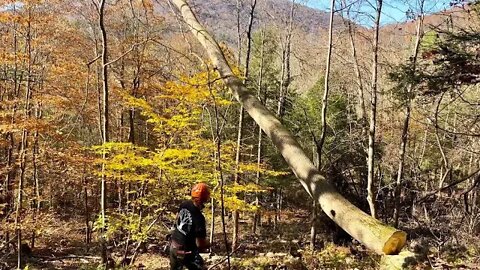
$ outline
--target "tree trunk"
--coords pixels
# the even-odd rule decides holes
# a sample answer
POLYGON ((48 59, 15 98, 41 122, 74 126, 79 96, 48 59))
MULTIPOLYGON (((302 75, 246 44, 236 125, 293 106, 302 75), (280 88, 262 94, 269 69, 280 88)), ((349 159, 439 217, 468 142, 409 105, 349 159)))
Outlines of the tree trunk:
MULTIPOLYGON (((217 159, 216 166, 216 170, 218 174, 220 186, 220 197, 221 215, 223 235, 226 253, 227 253, 227 257, 228 269, 230 269, 230 250, 227 238, 226 229, 225 217, 224 196, 224 180, 221 159, 221 139, 220 135, 219 116, 218 109, 215 98, 212 92, 210 92, 212 97, 214 106, 215 124, 215 133, 216 153, 217 159)), ((209 87, 210 90, 210 84, 209 87)))
POLYGON ((245 68, 245 72, 244 74, 245 80, 248 80, 249 74, 250 60, 251 56, 252 38, 252 31, 255 15, 255 10, 257 2, 257 0, 251 0, 251 7, 249 21, 247 32, 247 48, 246 55, 245 68))
MULTIPOLYGON (((34 221, 34 230, 32 231, 31 246, 32 250, 35 247, 36 229, 37 224, 36 223, 37 216, 40 210, 40 191, 38 171, 38 165, 39 143, 38 141, 39 133, 37 128, 34 133, 34 141, 32 153, 33 177, 33 183, 35 195, 34 203, 33 207, 34 207, 33 217, 34 221)), ((35 117, 38 121, 41 116, 41 106, 39 102, 37 102, 35 113, 35 117)))
MULTIPOLYGON (((440 105, 444 96, 445 93, 442 93, 438 99, 437 103, 436 104, 434 120, 435 135, 436 141, 438 145, 440 153, 441 153, 442 159, 444 163, 444 167, 441 167, 440 176, 439 178, 438 189, 442 189, 443 185, 444 182, 447 176, 447 175, 451 175, 451 165, 449 165, 449 161, 446 155, 441 142, 440 139, 438 130, 438 117, 440 105), (445 174, 443 174, 443 168, 445 168, 445 174)), ((439 193, 439 197, 441 197, 443 193, 439 193)))
MULTIPOLYGON (((264 53, 265 37, 265 33, 262 29, 261 36, 262 42, 261 44, 260 63, 258 80, 257 87, 258 88, 257 93, 257 97, 262 103, 262 97, 261 99, 263 83, 264 53)), ((260 178, 261 176, 260 171, 262 159, 263 132, 259 125, 258 137, 257 152, 257 166, 256 181, 256 185, 260 185, 260 178)), ((254 215, 252 233, 256 234, 257 225, 261 224, 260 219, 261 218, 259 204, 259 195, 257 191, 255 194, 255 204, 257 208, 254 215)), ((265 89, 263 104, 266 104, 267 94, 265 89)))
MULTIPOLYGON (((327 123, 326 121, 327 117, 328 99, 329 91, 331 58, 333 46, 333 21, 335 9, 335 0, 331 0, 330 9, 329 29, 328 48, 326 63, 325 75, 324 82, 324 90, 322 102, 321 115, 321 133, 320 138, 316 147, 318 159, 317 168, 320 172, 322 164, 322 151, 325 140, 326 135, 327 123)), ((314 199, 312 207, 312 213, 311 236, 311 247, 313 251, 315 247, 316 230, 315 221, 317 217, 316 210, 316 204, 314 199)))
MULTIPOLYGON (((213 243, 214 239, 215 225, 215 213, 216 209, 215 204, 215 200, 212 196, 211 201, 211 215, 210 232, 210 238, 209 236, 210 243, 213 243)), ((216 192, 217 189, 219 185, 218 184, 212 189, 212 193, 216 192)))
POLYGON ((134 126, 135 112, 135 108, 131 107, 129 111, 129 134, 128 141, 132 143, 132 145, 135 144, 135 131, 134 126))
POLYGON ((322 126, 321 135, 317 146, 318 162, 318 170, 320 170, 321 166, 322 155, 321 154, 325 139, 326 135, 326 125, 328 98, 329 91, 331 58, 333 45, 332 41, 333 33, 333 21, 335 5, 335 0, 331 0, 331 8, 329 24, 329 30, 328 49, 326 62, 326 66, 324 84, 324 90, 322 102, 321 115, 321 122, 322 126))
POLYGON ((317 212, 316 205, 317 205, 315 200, 314 199, 312 204, 311 221, 311 226, 310 243, 310 247, 312 251, 315 250, 316 242, 316 237, 317 233, 316 228, 317 212))
POLYGON ((277 189, 276 196, 276 202, 274 220, 274 230, 279 230, 279 221, 281 216, 282 206, 282 189, 281 187, 277 189))
POLYGON ((28 133, 26 129, 23 129, 22 134, 20 154, 19 153, 20 161, 20 172, 18 184, 18 192, 17 196, 15 220, 15 226, 17 238, 17 268, 20 269, 22 268, 22 247, 21 249, 22 241, 21 217, 23 198, 23 192, 26 164, 27 139, 28 133))
MULTIPOLYGON (((240 106, 239 113, 238 130, 237 139, 237 143, 235 159, 235 168, 234 181, 234 185, 238 185, 239 183, 239 169, 240 157, 242 138, 243 133, 244 111, 243 106, 240 106)), ((239 214, 238 210, 234 210, 232 214, 233 216, 233 221, 232 244, 232 250, 235 250, 238 243, 239 218, 239 214)))
POLYGON ((372 78, 372 82, 371 91, 372 89, 370 122, 369 131, 368 159, 368 168, 367 191, 367 200, 369 205, 371 217, 376 217, 375 202, 375 186, 374 182, 375 174, 375 166, 374 162, 375 156, 375 146, 376 120, 377 98, 378 76, 378 59, 379 37, 380 20, 383 0, 377 0, 375 28, 374 40, 373 47, 373 57, 372 78))
MULTIPOLYGON (((260 184, 261 173, 260 172, 261 164, 262 160, 263 134, 261 128, 259 128, 258 135, 257 156, 257 167, 256 178, 255 182, 257 186, 260 184)), ((260 218, 259 199, 258 192, 256 192, 255 197, 255 205, 257 208, 254 215, 252 231, 253 234, 256 234, 256 230, 259 223, 260 225, 260 218)))
MULTIPOLYGON (((406 147, 408 139, 408 133, 411 110, 412 94, 413 88, 416 86, 411 82, 407 87, 407 100, 405 116, 404 123, 402 131, 401 142, 399 156, 399 164, 395 189, 395 196, 394 219, 394 226, 397 227, 399 223, 400 204, 401 190, 401 183, 403 176, 405 157, 406 147)), ((418 22, 416 34, 416 39, 413 53, 412 57, 413 71, 413 76, 416 71, 416 65, 420 44, 421 38, 423 34, 423 5, 424 1, 422 0, 420 3, 421 7, 420 14, 418 17, 418 22)))
MULTIPOLYGON (((8 171, 5 178, 6 200, 7 206, 6 204, 5 212, 7 216, 11 214, 11 212, 15 205, 15 199, 13 183, 15 180, 16 171, 15 160, 13 154, 15 147, 15 142, 14 133, 15 132, 11 131, 6 134, 7 139, 9 137, 9 144, 7 152, 7 159, 8 171)), ((13 84, 12 99, 15 99, 19 97, 17 89, 21 86, 17 78, 18 65, 17 44, 17 38, 16 19, 13 22, 13 47, 14 59, 13 80, 13 84)), ((15 118, 17 107, 16 101, 12 108, 12 112, 11 125, 13 126, 15 123, 15 118)), ((12 13, 16 13, 16 5, 13 5, 12 13)), ((7 231, 6 239, 7 237, 7 242, 9 242, 9 234, 7 231)))
MULTIPOLYGON (((5 186, 5 203, 4 212, 7 217, 9 215, 13 205, 13 192, 12 181, 15 177, 14 170, 14 165, 13 150, 15 147, 13 132, 8 132, 6 135, 6 141, 9 141, 6 151, 6 164, 8 169, 5 175, 4 188, 5 186)), ((12 123, 13 125, 13 118, 12 123)))
POLYGON ((241 20, 240 18, 242 5, 241 0, 236 0, 236 13, 237 33, 237 48, 238 52, 237 57, 237 66, 240 67, 241 65, 241 59, 242 41, 241 24, 241 20))
POLYGON ((266 109, 256 97, 249 92, 241 80, 232 73, 218 44, 198 21, 187 3, 183 0, 172 0, 179 10, 192 32, 206 50, 209 55, 213 65, 220 74, 226 84, 231 90, 235 98, 242 104, 246 110, 278 148, 288 164, 310 196, 319 202, 320 206, 330 218, 351 235, 369 248, 378 253, 393 254, 398 253, 406 243, 406 233, 386 225, 366 214, 348 201, 335 190, 318 171, 294 137, 270 111, 266 109))
MULTIPOLYGON (((109 99, 108 76, 108 57, 107 36, 104 23, 105 7, 105 0, 101 0, 98 4, 99 17, 98 24, 101 31, 102 61, 102 70, 101 74, 102 78, 102 108, 101 112, 102 120, 102 141, 104 145, 109 142, 109 99)), ((106 265, 107 261, 106 230, 106 186, 105 163, 102 163, 101 182, 101 197, 100 201, 101 221, 101 232, 100 243, 102 264, 106 265)), ((106 158, 106 154, 103 150, 102 158, 105 162, 106 158)))
MULTIPOLYGON (((295 10, 295 1, 292 1, 291 6, 289 19, 288 24, 287 32, 285 36, 285 41, 283 45, 282 56, 282 62, 280 84, 278 103, 277 110, 277 117, 281 120, 285 113, 285 107, 288 95, 289 86, 291 81, 290 66, 291 43, 291 39, 293 27, 293 21, 295 10)), ((277 221, 279 213, 279 201, 277 196, 275 209, 274 222, 274 230, 277 230, 277 221)), ((282 189, 276 188, 277 193, 282 189)))
MULTIPOLYGON (((7 142, 5 149, 6 169, 4 184, 4 191, 5 205, 3 209, 3 214, 0 216, 7 219, 15 205, 14 198, 14 191, 13 182, 15 179, 15 171, 16 167, 13 152, 15 148, 15 144, 14 131, 7 131, 5 135, 5 142, 7 142)), ((12 101, 18 98, 17 89, 20 85, 17 80, 17 57, 16 24, 14 21, 13 25, 14 29, 13 38, 14 60, 13 79, 12 77, 13 85, 12 89, 9 92, 7 86, 5 89, 5 98, 7 102, 12 101)), ((12 105, 11 114, 11 118, 10 123, 13 127, 15 123, 15 116, 17 107, 16 102, 12 105)), ((6 230, 6 242, 9 243, 9 232, 10 231, 6 230)), ((10 107, 6 105, 6 109, 10 109, 10 107)), ((15 11, 15 7, 13 10, 15 11)))
POLYGON ((295 1, 292 1, 287 31, 285 38, 285 41, 283 45, 282 56, 282 62, 280 83, 279 96, 277 110, 277 115, 281 120, 285 112, 285 106, 286 100, 288 96, 288 90, 290 83, 291 79, 290 68, 291 40, 292 33, 293 27, 293 21, 295 10, 295 1))
POLYGON ((356 46, 354 38, 354 30, 352 26, 352 21, 348 18, 350 18, 350 7, 347 7, 346 1, 344 0, 342 2, 342 8, 346 8, 346 19, 344 19, 344 23, 345 23, 348 30, 349 38, 350 43, 352 51, 352 59, 353 59, 355 75, 356 75, 358 95, 357 96, 359 104, 358 113, 358 117, 360 120, 361 127, 365 134, 367 134, 366 130, 368 121, 367 122, 367 117, 364 96, 364 90, 363 83, 360 70, 360 66, 358 62, 358 58, 357 53, 356 46))
MULTIPOLYGON (((244 109, 241 105, 239 113, 238 131, 237 138, 237 144, 235 162, 235 169, 234 182, 236 185, 239 184, 239 167, 241 156, 241 147, 243 134, 244 122, 244 109)), ((256 0, 252 0, 250 16, 247 34, 247 46, 245 67, 244 76, 244 84, 248 80, 251 49, 251 40, 252 38, 251 33, 253 24, 255 8, 256 4, 256 0)), ((238 244, 239 216, 238 209, 233 212, 233 224, 232 245, 232 250, 236 249, 238 244)), ((240 58, 240 50, 239 52, 239 60, 240 58)), ((241 27, 238 25, 239 29, 241 27)), ((240 42, 240 35, 239 40, 240 42)))
MULTIPOLYGON (((17 203, 15 219, 15 225, 17 236, 17 268, 21 270, 22 262, 22 238, 21 219, 23 198, 26 167, 26 161, 28 142, 28 130, 25 128, 23 128, 22 133, 20 153, 19 155, 20 159, 20 173, 18 186, 17 203)), ((31 7, 29 4, 27 8, 28 15, 27 22, 26 45, 27 54, 28 58, 27 77, 26 88, 24 102, 25 102, 24 109, 24 121, 27 122, 29 118, 31 91, 32 91, 31 86, 32 57, 31 48, 31 7)))
POLYGON ((90 211, 88 205, 88 180, 86 174, 86 163, 84 163, 83 166, 83 170, 82 174, 83 182, 84 203, 85 219, 85 241, 86 245, 90 244, 91 237, 90 220, 90 211))

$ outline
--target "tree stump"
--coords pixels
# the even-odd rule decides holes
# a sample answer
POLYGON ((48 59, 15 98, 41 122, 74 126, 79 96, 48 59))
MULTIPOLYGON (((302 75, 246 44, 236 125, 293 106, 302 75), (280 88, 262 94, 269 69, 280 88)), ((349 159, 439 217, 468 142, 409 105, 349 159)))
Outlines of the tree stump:
POLYGON ((380 264, 380 270, 396 270, 411 269, 413 265, 417 264, 418 258, 418 254, 416 254, 408 250, 403 250, 403 251, 396 255, 383 255, 380 264))

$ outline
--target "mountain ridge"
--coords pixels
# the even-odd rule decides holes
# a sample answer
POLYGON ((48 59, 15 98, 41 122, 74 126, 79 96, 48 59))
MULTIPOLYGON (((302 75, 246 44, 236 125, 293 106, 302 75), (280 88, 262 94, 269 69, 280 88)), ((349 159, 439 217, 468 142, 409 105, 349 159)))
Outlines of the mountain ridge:
MULTIPOLYGON (((222 41, 230 45, 236 44, 237 40, 237 0, 189 0, 189 4, 198 18, 208 29, 212 31, 215 37, 222 41)), ((259 0, 255 10, 254 31, 265 25, 275 25, 281 29, 286 27, 292 4, 290 0, 259 0)), ((308 35, 316 35, 328 28, 329 20, 329 13, 303 5, 295 3, 295 14, 293 19, 293 23, 296 31, 302 32, 308 35)), ((241 1, 242 5, 240 8, 240 17, 241 31, 245 34, 250 15, 250 5, 249 1, 241 1)), ((159 12, 164 14, 169 11, 169 7, 165 3, 163 6, 160 4, 159 12)))

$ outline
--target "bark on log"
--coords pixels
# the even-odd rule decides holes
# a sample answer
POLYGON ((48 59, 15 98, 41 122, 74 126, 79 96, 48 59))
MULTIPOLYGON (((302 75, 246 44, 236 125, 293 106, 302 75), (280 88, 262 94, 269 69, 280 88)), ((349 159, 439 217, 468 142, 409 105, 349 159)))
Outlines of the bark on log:
POLYGON ((319 172, 290 132, 283 126, 273 113, 266 109, 258 99, 246 88, 241 79, 234 75, 225 58, 218 44, 198 21, 187 3, 183 0, 171 0, 180 11, 185 21, 194 35, 206 50, 215 68, 223 79, 225 83, 231 90, 234 96, 244 107, 247 112, 264 131, 281 153, 303 186, 312 198, 318 201, 323 211, 335 222, 352 236, 370 249, 380 254, 397 254, 404 246, 406 242, 406 233, 386 225, 366 214, 343 197, 326 180, 319 172))

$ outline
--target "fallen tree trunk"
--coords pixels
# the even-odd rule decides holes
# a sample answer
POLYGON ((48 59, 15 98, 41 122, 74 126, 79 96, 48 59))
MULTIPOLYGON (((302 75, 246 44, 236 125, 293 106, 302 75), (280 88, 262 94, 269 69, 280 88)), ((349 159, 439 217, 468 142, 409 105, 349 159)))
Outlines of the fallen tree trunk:
POLYGON ((223 54, 218 44, 199 22, 185 0, 171 0, 180 11, 185 21, 194 35, 206 50, 214 67, 218 72, 235 97, 249 114, 273 142, 310 196, 318 201, 323 211, 336 223, 353 237, 375 252, 381 254, 398 254, 406 242, 406 233, 384 224, 368 215, 352 204, 336 191, 319 172, 294 137, 280 122, 245 86, 241 79, 234 75, 223 54))

